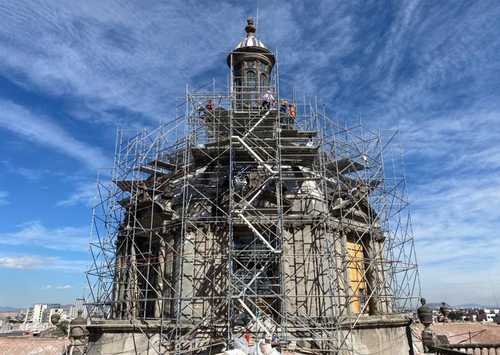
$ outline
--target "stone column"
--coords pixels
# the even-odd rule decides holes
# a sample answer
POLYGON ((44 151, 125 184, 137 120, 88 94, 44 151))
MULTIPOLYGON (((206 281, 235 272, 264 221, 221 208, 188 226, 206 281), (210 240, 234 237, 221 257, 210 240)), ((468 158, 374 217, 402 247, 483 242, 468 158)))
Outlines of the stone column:
MULTIPOLYGON (((164 235, 159 238, 158 257, 158 271, 156 281, 157 279, 156 285, 156 289, 160 294, 163 298, 165 295, 165 287, 166 289, 165 280, 165 272, 167 260, 166 255, 166 245, 164 235)), ((165 311, 165 306, 167 302, 162 299, 156 300, 155 309, 155 318, 162 318, 165 311)), ((157 293, 155 297, 159 297, 157 293)))
POLYGON ((393 311, 392 306, 392 296, 390 293, 390 289, 387 280, 389 276, 387 273, 388 271, 385 266, 387 262, 384 258, 384 240, 377 240, 373 242, 373 247, 375 252, 376 262, 376 279, 379 286, 378 288, 379 292, 379 309, 381 313, 390 313, 393 311))
POLYGON ((350 287, 348 268, 348 261, 347 240, 346 233, 340 230, 336 230, 333 232, 334 238, 334 258, 335 256, 337 270, 336 271, 337 282, 338 282, 336 295, 337 301, 337 307, 336 314, 345 317, 353 313, 352 306, 350 303, 352 296, 352 291, 350 287))
POLYGON ((182 258, 180 261, 182 270, 182 274, 178 278, 180 283, 182 278, 182 289, 180 290, 181 314, 181 318, 186 319, 192 319, 193 315, 193 306, 191 302, 191 298, 193 295, 194 261, 194 251, 195 233, 186 225, 186 229, 184 239, 184 244, 178 247, 182 252, 182 258))
POLYGON ((371 236, 370 240, 365 243, 367 246, 365 250, 365 254, 367 259, 367 265, 366 280, 370 289, 370 293, 373 293, 369 303, 369 313, 373 315, 381 313, 391 313, 392 307, 388 293, 384 267, 383 240, 377 237, 377 231, 371 236))
POLYGON ((137 265, 135 244, 134 246, 133 242, 130 247, 131 251, 130 256, 130 265, 128 268, 129 273, 128 278, 128 302, 127 307, 128 313, 132 320, 136 318, 138 314, 138 302, 137 304, 138 292, 137 265))
POLYGON ((123 314, 125 299, 125 277, 124 273, 126 262, 124 254, 123 246, 117 247, 115 265, 115 271, 113 287, 113 318, 122 318, 123 314))

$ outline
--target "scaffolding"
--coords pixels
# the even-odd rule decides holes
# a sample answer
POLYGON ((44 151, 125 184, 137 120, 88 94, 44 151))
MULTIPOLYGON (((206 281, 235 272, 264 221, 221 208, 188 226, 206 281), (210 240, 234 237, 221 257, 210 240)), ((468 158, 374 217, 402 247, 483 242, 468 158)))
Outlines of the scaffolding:
POLYGON ((135 132, 118 130, 114 166, 107 179, 98 180, 99 202, 93 210, 91 253, 94 263, 86 275, 91 291, 90 314, 101 319, 126 321, 149 339, 149 349, 159 354, 196 353, 206 349, 229 348, 246 333, 255 338, 272 337, 284 350, 293 346, 298 350, 340 354, 353 354, 351 334, 360 322, 370 316, 402 314, 413 307, 419 294, 419 281, 404 173, 397 154, 392 150, 394 137, 358 124, 348 127, 331 118, 315 99, 281 96, 278 71, 257 86, 237 77, 230 57, 231 75, 227 89, 217 91, 215 81, 195 90, 187 88, 175 119, 154 129, 135 132), (276 104, 263 105, 261 95, 269 90, 274 93, 276 104), (296 111, 295 118, 281 104, 286 97, 296 111))

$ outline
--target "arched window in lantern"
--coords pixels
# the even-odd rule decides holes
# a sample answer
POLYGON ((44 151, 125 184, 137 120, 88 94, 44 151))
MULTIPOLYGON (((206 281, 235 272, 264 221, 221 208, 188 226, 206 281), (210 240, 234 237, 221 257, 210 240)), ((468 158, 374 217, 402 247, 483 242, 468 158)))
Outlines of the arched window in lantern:
POLYGON ((265 73, 261 73, 260 76, 260 92, 262 93, 267 92, 265 91, 269 89, 269 81, 267 76, 265 73))
POLYGON ((253 107, 257 106, 258 94, 257 82, 257 78, 256 73, 254 70, 248 70, 246 74, 247 83, 246 86, 246 90, 247 94, 246 97, 247 101, 246 103, 247 107, 253 107))

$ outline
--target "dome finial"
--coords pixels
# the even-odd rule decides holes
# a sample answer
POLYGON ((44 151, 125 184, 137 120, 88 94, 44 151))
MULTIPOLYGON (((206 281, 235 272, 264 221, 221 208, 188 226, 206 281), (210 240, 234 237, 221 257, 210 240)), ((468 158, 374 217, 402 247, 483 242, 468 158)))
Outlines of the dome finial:
POLYGON ((254 36, 252 35, 256 32, 256 28, 254 25, 254 21, 253 17, 248 17, 247 21, 247 25, 245 28, 246 34, 247 32, 247 37, 254 36))

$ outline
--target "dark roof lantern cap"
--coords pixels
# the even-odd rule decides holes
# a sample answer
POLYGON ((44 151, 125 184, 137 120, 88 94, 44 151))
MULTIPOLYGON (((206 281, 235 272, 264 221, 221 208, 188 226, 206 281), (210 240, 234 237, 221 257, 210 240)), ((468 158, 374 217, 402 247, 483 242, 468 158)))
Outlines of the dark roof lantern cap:
POLYGON ((247 55, 252 57, 252 53, 256 53, 253 56, 257 55, 267 59, 267 60, 271 65, 275 65, 275 58, 273 53, 255 36, 256 28, 254 24, 254 20, 251 16, 247 20, 247 24, 245 28, 246 36, 244 39, 239 42, 232 52, 228 55, 227 60, 228 66, 231 66, 231 55, 235 56, 234 61, 239 62, 247 55))
POLYGON ((248 17, 247 21, 247 25, 245 28, 246 34, 247 32, 247 38, 256 32, 256 27, 254 26, 254 22, 253 17, 248 17))

